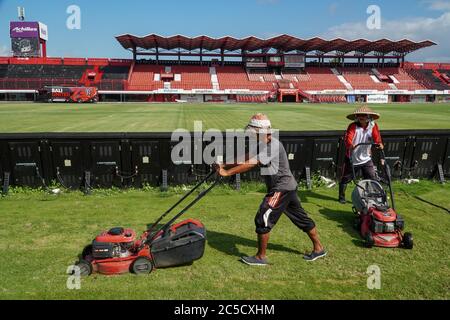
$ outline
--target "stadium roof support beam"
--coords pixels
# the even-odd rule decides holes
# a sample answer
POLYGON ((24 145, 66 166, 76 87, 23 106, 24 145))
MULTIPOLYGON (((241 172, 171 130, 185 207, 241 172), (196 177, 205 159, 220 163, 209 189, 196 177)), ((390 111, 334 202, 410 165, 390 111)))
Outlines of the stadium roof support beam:
POLYGON ((358 67, 360 67, 364 68, 365 64, 364 52, 363 54, 363 52, 355 51, 355 57, 358 58, 358 67))
POLYGON ((136 61, 137 55, 137 50, 136 46, 133 46, 132 48, 133 56, 133 60, 136 61))
POLYGON ((159 47, 156 47, 156 61, 158 65, 159 63, 159 47))
POLYGON ((336 56, 337 54, 340 63, 342 67, 345 67, 345 53, 343 52, 336 51, 336 56))
POLYGON ((375 52, 375 56, 377 59, 377 67, 380 67, 380 61, 382 61, 382 63, 381 67, 384 67, 384 58, 385 56, 383 52, 375 52))

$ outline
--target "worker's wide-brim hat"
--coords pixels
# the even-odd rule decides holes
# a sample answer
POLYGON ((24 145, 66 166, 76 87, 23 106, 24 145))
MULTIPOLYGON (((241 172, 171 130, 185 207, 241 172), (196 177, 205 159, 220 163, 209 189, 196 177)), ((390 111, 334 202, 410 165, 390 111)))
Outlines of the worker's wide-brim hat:
POLYGON ((348 119, 353 121, 354 120, 356 119, 357 115, 366 114, 370 116, 373 120, 376 120, 380 118, 380 114, 377 113, 373 111, 370 107, 366 106, 362 106, 357 109, 351 114, 347 116, 348 119))
POLYGON ((270 134, 272 131, 272 125, 270 120, 268 119, 257 119, 256 117, 252 117, 249 122, 245 129, 247 130, 251 130, 257 133, 263 133, 270 134))

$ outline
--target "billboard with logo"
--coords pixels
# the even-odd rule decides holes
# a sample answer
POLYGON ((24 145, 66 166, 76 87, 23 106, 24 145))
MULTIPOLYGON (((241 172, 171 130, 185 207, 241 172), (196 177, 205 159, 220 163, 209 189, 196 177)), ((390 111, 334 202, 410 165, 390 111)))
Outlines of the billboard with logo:
POLYGON ((41 52, 41 48, 40 44, 43 40, 45 47, 45 43, 48 39, 48 29, 46 25, 40 22, 16 21, 11 21, 10 26, 11 48, 14 56, 19 57, 39 57, 41 52))
POLYGON ((18 22, 10 22, 10 34, 11 38, 39 38, 39 23, 37 22, 25 22, 22 21, 18 22))
POLYGON ((11 21, 10 24, 10 38, 39 38, 46 41, 48 40, 48 29, 46 25, 40 22, 11 21))
POLYGON ((368 95, 367 98, 367 103, 388 103, 389 101, 389 96, 387 95, 383 95, 379 94, 381 95, 368 95))

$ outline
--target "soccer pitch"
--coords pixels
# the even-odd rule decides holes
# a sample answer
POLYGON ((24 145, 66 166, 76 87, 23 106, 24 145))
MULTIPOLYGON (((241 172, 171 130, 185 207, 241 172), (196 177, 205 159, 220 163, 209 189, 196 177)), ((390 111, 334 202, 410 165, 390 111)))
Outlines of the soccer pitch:
MULTIPOLYGON (((27 103, 0 103, 0 133, 61 132, 170 132, 178 128, 194 130, 194 121, 202 121, 203 131, 211 128, 221 130, 243 128, 252 114, 259 112, 266 113, 271 119, 274 127, 284 131, 302 131, 345 130, 350 122, 345 117, 354 110, 357 105, 341 104, 208 104, 156 104, 134 103, 127 104, 113 103, 85 104, 49 104, 27 103)), ((385 105, 371 105, 373 109, 381 114, 381 118, 378 122, 382 130, 435 129, 450 129, 450 104, 389 104, 385 105)))

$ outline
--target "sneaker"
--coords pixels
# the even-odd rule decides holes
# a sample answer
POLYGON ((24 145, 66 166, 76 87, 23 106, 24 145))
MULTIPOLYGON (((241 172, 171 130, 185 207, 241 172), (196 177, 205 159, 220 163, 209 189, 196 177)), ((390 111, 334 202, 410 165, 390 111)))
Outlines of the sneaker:
POLYGON ((254 256, 252 257, 242 257, 241 260, 244 263, 248 265, 255 266, 267 266, 268 264, 268 263, 267 259, 259 259, 254 256))
POLYGON ((310 254, 304 255, 304 257, 303 258, 308 261, 314 261, 318 259, 326 256, 327 254, 328 253, 324 250, 320 251, 322 252, 315 253, 317 252, 313 252, 310 254))

